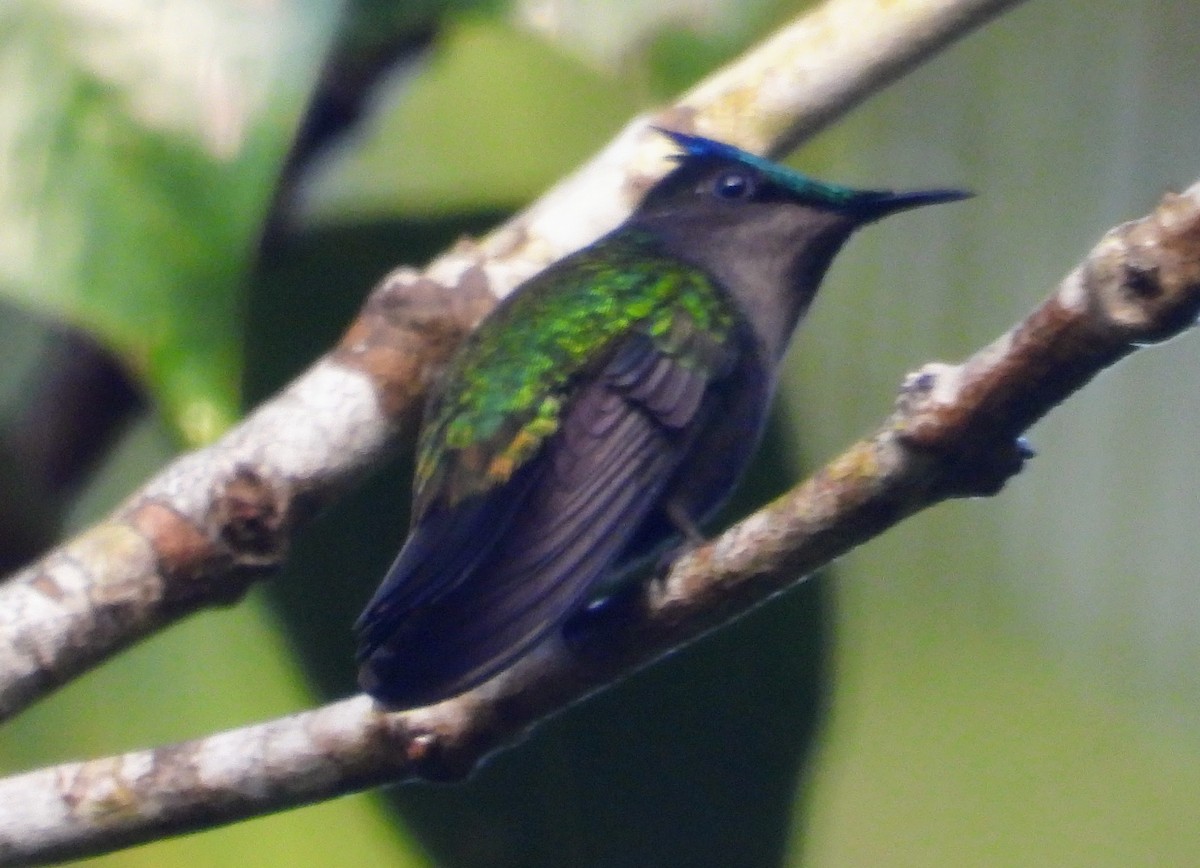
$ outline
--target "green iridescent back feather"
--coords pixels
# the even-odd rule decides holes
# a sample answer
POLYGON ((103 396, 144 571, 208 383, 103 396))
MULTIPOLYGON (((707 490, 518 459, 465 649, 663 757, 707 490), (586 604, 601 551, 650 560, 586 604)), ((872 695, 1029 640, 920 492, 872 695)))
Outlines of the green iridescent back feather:
POLYGON ((660 252, 651 235, 625 229, 557 263, 509 298, 470 336, 447 370, 442 390, 431 401, 418 450, 415 515, 420 516, 435 497, 448 506, 507 481, 559 427, 573 383, 598 370, 621 338, 637 332, 650 336, 660 350, 690 365, 712 365, 712 355, 704 349, 727 342, 739 317, 732 302, 706 274, 660 252))

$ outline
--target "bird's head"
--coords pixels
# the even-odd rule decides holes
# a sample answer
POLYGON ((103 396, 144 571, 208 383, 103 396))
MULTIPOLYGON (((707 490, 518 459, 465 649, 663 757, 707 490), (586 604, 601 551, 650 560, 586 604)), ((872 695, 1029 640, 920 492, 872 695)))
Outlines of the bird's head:
POLYGON ((670 253, 710 272, 749 308, 766 307, 761 316, 782 320, 780 332, 786 335, 810 303, 832 258, 854 230, 889 215, 912 208, 963 199, 971 194, 956 189, 935 189, 901 192, 857 189, 815 180, 801 173, 725 143, 676 131, 658 130, 678 145, 677 166, 650 189, 628 224, 651 233, 670 253))

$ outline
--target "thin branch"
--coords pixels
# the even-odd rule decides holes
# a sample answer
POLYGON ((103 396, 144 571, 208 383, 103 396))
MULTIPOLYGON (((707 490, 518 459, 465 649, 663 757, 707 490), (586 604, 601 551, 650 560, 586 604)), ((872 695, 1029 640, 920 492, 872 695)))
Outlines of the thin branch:
MULTIPOLYGON (((294 531, 380 460, 401 430, 412 426, 425 382, 474 323, 506 292, 546 264, 593 239, 625 217, 648 180, 664 172, 665 141, 645 133, 646 119, 637 119, 600 155, 524 212, 476 244, 461 244, 422 271, 401 268, 379 284, 338 346, 214 445, 179 458, 126 501, 110 518, 45 556, 0 586, 0 719, 11 715, 120 649, 198 608, 237 601, 249 585, 279 567, 294 531)), ((852 106, 870 91, 1019 0, 830 0, 695 89, 657 119, 751 148, 778 151, 852 106)))
POLYGON ((488 754, 516 740, 539 721, 756 605, 903 518, 949 497, 995 494, 1028 456, 1018 435, 1103 369, 1141 346, 1170 338, 1192 325, 1200 312, 1200 181, 1183 195, 1168 195, 1150 216, 1112 229, 1044 304, 1004 336, 959 365, 931 364, 907 378, 892 416, 873 436, 854 445, 808 481, 675 563, 666 577, 637 586, 623 599, 580 617, 568 630, 483 687, 435 706, 401 713, 383 713, 364 695, 279 720, 172 746, 41 770, 0 781, 0 864, 26 864, 95 854, 169 834, 204 828, 403 779, 453 780, 466 776, 488 754))

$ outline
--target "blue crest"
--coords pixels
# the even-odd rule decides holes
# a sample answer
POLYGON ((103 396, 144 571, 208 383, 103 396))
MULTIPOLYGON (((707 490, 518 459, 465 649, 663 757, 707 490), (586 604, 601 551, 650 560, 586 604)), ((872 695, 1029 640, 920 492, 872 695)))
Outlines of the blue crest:
POLYGON ((711 159, 736 162, 756 170, 770 182, 801 198, 817 204, 857 213, 864 221, 878 218, 897 211, 925 205, 958 200, 970 197, 970 192, 953 189, 939 189, 898 192, 883 190, 864 190, 815 180, 802 173, 720 141, 657 127, 652 128, 668 137, 682 149, 683 153, 675 156, 678 161, 711 159))
POLYGON ((810 197, 821 202, 836 205, 848 203, 862 196, 864 192, 849 187, 818 181, 802 173, 720 141, 658 127, 653 127, 656 131, 668 137, 684 151, 675 158, 681 161, 688 158, 703 159, 707 158, 734 161, 755 169, 772 182, 802 197, 810 197))

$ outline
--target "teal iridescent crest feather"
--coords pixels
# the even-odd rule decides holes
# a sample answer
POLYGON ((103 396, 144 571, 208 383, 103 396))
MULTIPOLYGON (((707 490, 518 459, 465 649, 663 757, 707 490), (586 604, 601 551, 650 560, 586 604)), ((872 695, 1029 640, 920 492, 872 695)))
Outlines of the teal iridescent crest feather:
POLYGON ((405 708, 447 699, 494 675, 556 631, 615 576, 689 538, 727 497, 756 445, 772 395, 779 361, 835 253, 856 228, 892 212, 963 197, 957 191, 859 191, 817 181, 718 141, 666 132, 682 148, 677 167, 649 190, 640 206, 619 228, 535 276, 503 301, 460 348, 430 398, 418 449, 412 524, 407 542, 356 625, 362 687, 390 707, 405 708))
POLYGON ((686 160, 711 160, 740 164, 756 171, 763 177, 801 198, 807 198, 815 202, 837 206, 850 201, 864 192, 848 187, 815 180, 799 172, 725 143, 685 133, 656 128, 683 149, 673 158, 680 163, 686 160))

